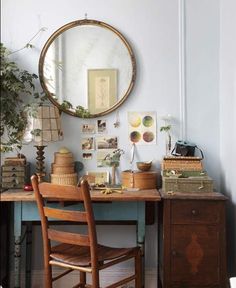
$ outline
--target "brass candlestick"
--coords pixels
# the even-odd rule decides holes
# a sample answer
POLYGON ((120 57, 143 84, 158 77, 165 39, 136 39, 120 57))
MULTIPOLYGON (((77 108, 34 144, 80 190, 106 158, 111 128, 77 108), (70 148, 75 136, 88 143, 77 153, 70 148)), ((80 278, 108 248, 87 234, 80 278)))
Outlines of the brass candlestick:
POLYGON ((41 182, 43 182, 43 180, 46 174, 45 170, 44 159, 45 159, 44 154, 44 148, 47 146, 37 146, 37 145, 35 146, 37 150, 37 155, 36 160, 37 158, 36 167, 36 173, 38 177, 38 181, 41 182))

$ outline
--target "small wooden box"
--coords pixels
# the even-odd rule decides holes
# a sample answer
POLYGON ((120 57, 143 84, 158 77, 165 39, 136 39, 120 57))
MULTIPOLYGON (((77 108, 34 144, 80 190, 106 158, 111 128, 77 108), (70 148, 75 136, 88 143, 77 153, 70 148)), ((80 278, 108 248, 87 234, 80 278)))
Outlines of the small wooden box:
POLYGON ((18 165, 20 164, 12 165, 2 165, 1 173, 2 183, 2 188, 15 188, 15 189, 24 187, 24 184, 29 183, 30 169, 30 163, 26 163, 25 165, 18 165))
POLYGON ((125 188, 130 188, 149 189, 153 189, 157 187, 157 172, 152 171, 144 172, 134 171, 126 170, 128 171, 123 171, 121 175, 122 181, 122 186, 127 187, 125 188))

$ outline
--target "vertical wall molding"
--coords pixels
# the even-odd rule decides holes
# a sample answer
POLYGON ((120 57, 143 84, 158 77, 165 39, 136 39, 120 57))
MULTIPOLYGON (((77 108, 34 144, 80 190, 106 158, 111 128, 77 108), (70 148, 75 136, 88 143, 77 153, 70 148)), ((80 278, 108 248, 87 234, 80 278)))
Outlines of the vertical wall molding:
POLYGON ((178 30, 179 36, 179 91, 180 107, 179 105, 180 113, 180 139, 187 139, 186 114, 186 23, 185 18, 186 20, 185 9, 185 0, 179 0, 178 3, 178 9, 179 15, 178 13, 179 26, 178 24, 179 32, 178 30))

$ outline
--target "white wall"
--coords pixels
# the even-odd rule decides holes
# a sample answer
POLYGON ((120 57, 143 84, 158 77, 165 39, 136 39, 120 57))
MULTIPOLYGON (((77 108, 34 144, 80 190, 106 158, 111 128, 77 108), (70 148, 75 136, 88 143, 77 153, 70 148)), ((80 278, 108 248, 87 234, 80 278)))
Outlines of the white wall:
MULTIPOLYGON (((126 36, 133 48, 137 59, 137 81, 133 92, 119 110, 121 125, 119 129, 114 129, 113 125, 116 113, 112 113, 104 118, 108 121, 109 134, 116 134, 119 138, 119 146, 126 151, 120 166, 120 170, 129 169, 130 147, 128 140, 127 122, 127 111, 156 111, 158 118, 162 115, 169 113, 179 119, 178 73, 178 1, 156 1, 152 0, 147 2, 134 0, 128 1, 121 0, 109 2, 104 0, 99 2, 91 0, 84 1, 80 0, 64 1, 37 1, 25 0, 18 2, 10 0, 2 2, 2 40, 9 49, 14 50, 23 47, 35 33, 42 27, 48 27, 47 31, 40 34, 34 42, 35 48, 31 50, 25 50, 15 54, 14 58, 19 62, 22 67, 31 71, 37 73, 40 50, 50 35, 59 27, 73 20, 84 18, 84 14, 88 12, 88 18, 104 21, 115 27, 126 36)), ((82 161, 80 126, 83 120, 63 114, 62 119, 62 124, 64 132, 64 142, 50 144, 45 151, 47 170, 49 172, 49 166, 53 161, 53 154, 60 146, 67 146, 73 153, 76 160, 82 161)), ((165 152, 164 147, 164 135, 158 134, 158 140, 157 145, 139 148, 137 159, 146 160, 153 159, 154 167, 158 167, 162 156, 165 152)), ((147 228, 146 246, 156 248, 155 244, 157 240, 156 224, 147 228)), ((29 161, 34 165, 35 161, 35 148, 31 144, 22 148, 22 153, 26 155, 29 161)), ((156 257, 157 251, 147 249, 147 267, 155 268, 157 264, 156 257)), ((134 238, 134 229, 127 225, 124 232, 125 237, 121 236, 121 240, 124 245, 134 238)), ((86 161, 85 170, 94 170, 96 160, 86 161)), ((36 227, 36 239, 40 236, 38 227, 36 227)), ((114 229, 108 229, 107 235, 114 229)), ((158 130, 162 123, 158 122, 158 130)), ((36 259, 34 264, 37 269, 36 259)))
MULTIPOLYGON (((35 48, 31 50, 23 50, 14 56, 23 68, 38 73, 37 66, 40 53, 42 47, 50 35, 59 27, 70 21, 83 18, 86 12, 89 18, 104 21, 120 30, 126 37, 134 49, 137 62, 137 79, 134 90, 128 99, 119 109, 121 124, 120 128, 116 129, 112 126, 115 121, 115 111, 103 118, 108 120, 109 135, 116 134, 119 138, 119 146, 126 152, 121 162, 120 171, 128 168, 130 146, 128 140, 128 133, 126 124, 128 111, 157 111, 157 131, 162 124, 160 116, 171 113, 175 119, 174 136, 177 140, 180 136, 181 111, 186 111, 186 137, 199 145, 204 150, 205 158, 204 163, 210 175, 214 178, 216 188, 220 188, 220 150, 223 167, 228 169, 228 173, 232 168, 223 152, 228 150, 230 144, 220 141, 220 127, 228 125, 227 108, 233 113, 233 107, 223 101, 228 94, 227 76, 221 78, 221 99, 219 103, 219 0, 186 0, 186 40, 185 44, 186 52, 186 107, 181 107, 181 98, 179 92, 179 55, 178 0, 130 0, 98 1, 94 0, 46 1, 21 0, 21 1, 8 0, 2 3, 2 41, 8 48, 15 50, 24 46, 33 35, 42 27, 48 27, 47 31, 42 33, 34 42, 35 48), (220 106, 223 119, 221 122, 219 115, 220 106)), ((67 146, 74 154, 76 160, 82 161, 80 126, 83 120, 63 114, 62 119, 64 134, 63 142, 51 144, 47 147, 45 152, 48 172, 50 163, 53 162, 53 154, 60 146, 67 146)), ((135 160, 146 160, 153 159, 154 168, 159 168, 162 157, 165 153, 164 146, 164 134, 157 133, 157 145, 139 147, 135 160)), ((147 227, 146 247, 155 247, 156 239, 156 225, 147 227)), ((35 148, 30 144, 22 149, 30 162, 35 163, 35 148)), ((120 241, 128 243, 134 239, 134 229, 127 226, 125 230, 125 237, 120 237, 120 241)), ((152 253, 147 252, 147 267, 156 268, 156 251, 152 253)), ((221 59, 230 61, 227 55, 229 47, 225 44, 221 53, 221 59)), ((92 160, 85 162, 85 171, 94 169, 96 161, 92 160)), ((222 130, 225 137, 229 137, 232 130, 222 130)), ((112 228, 107 230, 101 228, 100 235, 111 232, 112 228)), ((226 73, 232 75, 232 71, 225 67, 226 73)), ((222 28, 226 33, 228 23, 222 28)), ((229 34, 226 42, 231 44, 229 34)), ((34 237, 38 238, 38 229, 34 228, 37 232, 34 237)), ((228 13, 224 12, 225 23, 228 13)), ((235 85, 230 91, 235 93, 235 85)), ((231 188, 235 186, 235 182, 230 184, 231 188)), ((223 8, 228 8, 226 3, 223 8)))
POLYGON ((228 231, 227 236, 228 241, 227 242, 229 259, 229 267, 231 276, 236 276, 236 195, 236 179, 235 174, 236 148, 236 2, 233 0, 221 0, 220 37, 220 121, 220 147, 221 175, 221 183, 222 191, 229 197, 227 213, 227 229, 228 231))

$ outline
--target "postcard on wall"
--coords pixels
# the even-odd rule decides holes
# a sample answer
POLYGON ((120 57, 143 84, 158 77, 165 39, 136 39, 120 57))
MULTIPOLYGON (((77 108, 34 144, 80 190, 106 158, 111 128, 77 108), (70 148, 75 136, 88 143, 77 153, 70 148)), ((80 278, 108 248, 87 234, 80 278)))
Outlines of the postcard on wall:
POLYGON ((86 138, 82 138, 81 140, 82 146, 82 150, 94 150, 95 147, 94 142, 94 138, 92 137, 88 137, 86 138))
POLYGON ((107 124, 106 120, 100 119, 98 119, 97 122, 97 133, 101 134, 105 133, 103 134, 107 133, 107 124))
POLYGON ((92 153, 88 152, 87 153, 85 152, 81 154, 83 155, 82 156, 84 160, 91 160, 93 155, 92 153))
POLYGON ((91 114, 95 114, 100 113, 110 108, 116 103, 117 99, 117 69, 89 69, 88 72, 88 109, 91 114))
POLYGON ((118 147, 118 140, 116 136, 97 136, 96 139, 96 145, 98 150, 101 149, 117 149, 118 147))
POLYGON ((129 141, 138 145, 147 145, 156 144, 156 113, 154 112, 128 112, 128 125, 129 137, 129 141))
POLYGON ((111 156, 112 156, 113 151, 115 151, 115 149, 102 149, 97 151, 97 167, 109 167, 110 165, 109 166, 109 161, 106 160, 111 156))
POLYGON ((88 182, 90 185, 95 184, 104 184, 109 182, 109 172, 107 171, 89 171, 86 173, 86 177, 88 181, 88 182))
POLYGON ((82 123, 81 130, 82 133, 95 133, 96 129, 96 127, 94 123, 90 124, 92 123, 82 123))

